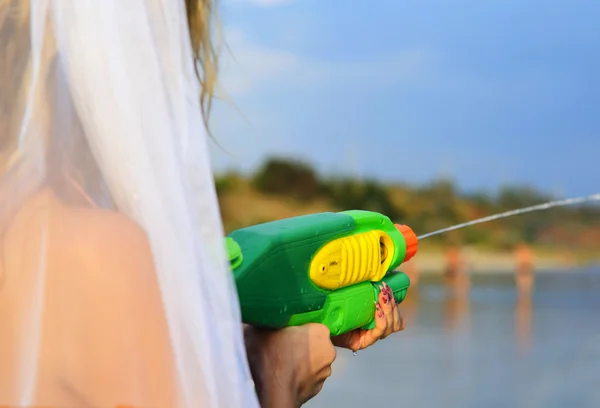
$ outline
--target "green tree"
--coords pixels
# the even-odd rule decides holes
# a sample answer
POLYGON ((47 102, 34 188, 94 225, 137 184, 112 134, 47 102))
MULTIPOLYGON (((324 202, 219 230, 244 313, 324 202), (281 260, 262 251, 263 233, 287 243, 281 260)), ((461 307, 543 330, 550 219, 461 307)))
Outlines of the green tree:
POLYGON ((359 182, 351 179, 343 180, 330 180, 323 184, 322 193, 329 198, 336 207, 346 210, 357 209, 378 212, 387 216, 394 221, 399 221, 405 218, 405 213, 394 206, 385 187, 376 182, 372 181, 359 182))
POLYGON ((319 181, 315 171, 306 163, 299 161, 280 158, 272 158, 266 162, 254 177, 254 184, 259 191, 269 194, 281 194, 305 199, 317 196, 320 190, 319 181))

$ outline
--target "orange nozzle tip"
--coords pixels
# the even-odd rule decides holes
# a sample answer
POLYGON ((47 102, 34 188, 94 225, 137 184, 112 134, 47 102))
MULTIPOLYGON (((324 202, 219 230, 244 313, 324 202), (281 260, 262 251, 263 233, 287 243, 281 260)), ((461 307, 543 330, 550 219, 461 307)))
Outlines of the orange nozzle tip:
POLYGON ((400 233, 401 233, 404 238, 406 246, 406 253, 404 258, 403 263, 407 262, 417 253, 418 249, 418 238, 414 232, 409 226, 405 225, 395 224, 395 226, 400 233))

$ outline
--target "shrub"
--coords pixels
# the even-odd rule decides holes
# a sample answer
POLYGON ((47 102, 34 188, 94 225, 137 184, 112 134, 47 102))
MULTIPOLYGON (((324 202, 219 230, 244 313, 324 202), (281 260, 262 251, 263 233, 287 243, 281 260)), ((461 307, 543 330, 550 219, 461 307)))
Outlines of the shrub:
POLYGON ((298 198, 313 198, 319 194, 319 182, 315 171, 308 165, 302 162, 278 158, 274 158, 267 161, 263 167, 255 174, 253 181, 255 186, 259 191, 269 194, 279 194, 286 195, 298 198))

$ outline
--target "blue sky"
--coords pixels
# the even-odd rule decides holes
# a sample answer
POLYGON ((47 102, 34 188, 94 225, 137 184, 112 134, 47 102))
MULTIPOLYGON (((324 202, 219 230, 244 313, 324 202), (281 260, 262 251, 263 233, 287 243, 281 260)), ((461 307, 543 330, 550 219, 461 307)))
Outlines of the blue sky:
POLYGON ((502 184, 529 184, 563 197, 599 192, 600 120, 600 29, 597 25, 600 4, 597 0, 543 1, 485 0, 373 1, 339 0, 222 0, 221 18, 230 52, 222 57, 222 87, 230 102, 217 102, 213 118, 213 132, 226 152, 213 145, 213 165, 217 171, 229 168, 252 170, 270 155, 294 156, 310 161, 322 173, 334 172, 394 181, 423 183, 441 176, 451 177, 465 190, 484 189, 492 191, 502 184))

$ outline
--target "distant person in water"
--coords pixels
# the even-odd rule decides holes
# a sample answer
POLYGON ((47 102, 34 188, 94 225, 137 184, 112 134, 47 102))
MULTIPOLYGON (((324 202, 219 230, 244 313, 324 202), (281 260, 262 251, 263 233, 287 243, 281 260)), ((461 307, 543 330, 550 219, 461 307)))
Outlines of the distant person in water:
POLYGON ((467 269, 467 265, 460 247, 456 245, 452 245, 446 250, 445 257, 445 268, 443 277, 446 294, 446 301, 450 302, 446 308, 446 312, 450 314, 447 320, 449 325, 454 327, 459 316, 463 315, 468 305, 468 296, 470 288, 469 275, 467 269))
POLYGON ((407 275, 408 275, 410 279, 410 283, 413 287, 417 285, 419 281, 420 276, 420 272, 418 268, 414 259, 411 259, 410 261, 403 265, 403 272, 407 275))
POLYGON ((470 285, 466 262, 461 248, 457 245, 452 245, 446 250, 445 255, 444 283, 446 291, 446 295, 444 303, 444 316, 446 329, 452 332, 463 326, 467 321, 470 309, 468 296, 470 285))
POLYGON ((531 293, 534 285, 534 262, 532 250, 528 245, 522 243, 516 246, 514 253, 516 263, 515 274, 515 278, 518 295, 515 306, 515 325, 516 339, 521 352, 527 352, 531 344, 531 335, 532 313, 531 293))
POLYGON ((445 265, 444 276, 447 280, 451 280, 456 281, 467 276, 467 266, 463 252, 458 245, 452 245, 446 250, 445 255, 445 265))
POLYGON ((460 250, 457 246, 453 245, 446 250, 445 255, 445 269, 444 274, 445 278, 449 279, 453 279, 458 277, 462 271, 462 255, 460 250))
POLYGON ((532 292, 534 284, 534 260, 533 253, 530 247, 524 243, 520 243, 515 249, 514 253, 516 264, 515 278, 517 289, 520 295, 528 295, 532 292))

